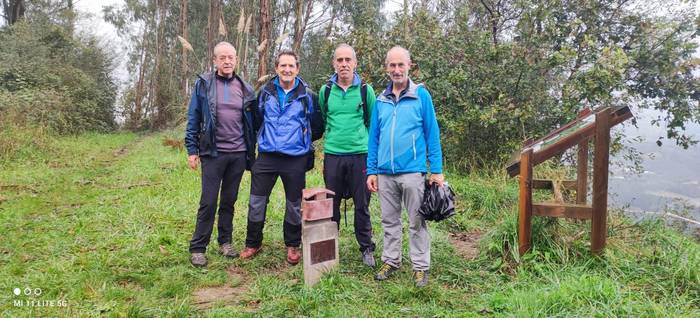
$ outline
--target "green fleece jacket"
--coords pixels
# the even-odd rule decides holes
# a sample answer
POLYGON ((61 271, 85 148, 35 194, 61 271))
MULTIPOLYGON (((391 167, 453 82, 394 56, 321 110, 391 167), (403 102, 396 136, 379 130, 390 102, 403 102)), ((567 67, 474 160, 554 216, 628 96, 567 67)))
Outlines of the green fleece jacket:
MULTIPOLYGON (((324 105, 326 85, 322 86, 319 90, 319 102, 321 111, 326 121, 326 126, 324 142, 324 152, 328 154, 342 155, 349 154, 365 154, 368 150, 368 128, 364 124, 361 91, 361 80, 356 73, 352 84, 345 92, 337 84, 337 74, 331 78, 332 85, 328 102, 328 108, 324 105)), ((367 83, 367 104, 368 118, 370 117, 376 99, 373 88, 367 83)))

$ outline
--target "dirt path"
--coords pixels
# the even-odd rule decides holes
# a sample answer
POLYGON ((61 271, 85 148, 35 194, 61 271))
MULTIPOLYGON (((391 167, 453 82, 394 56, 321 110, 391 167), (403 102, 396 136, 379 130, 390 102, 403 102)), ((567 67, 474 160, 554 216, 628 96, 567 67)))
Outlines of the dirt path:
MULTIPOLYGON (((192 304, 199 310, 208 310, 218 303, 225 305, 239 305, 244 298, 249 289, 246 283, 254 280, 249 273, 243 269, 231 265, 227 270, 229 284, 221 286, 206 287, 195 290, 192 294, 192 304)), ((254 312, 259 308, 260 300, 253 300, 243 304, 243 312, 254 312)))
POLYGON ((478 232, 470 232, 468 233, 449 233, 448 237, 450 242, 453 246, 459 255, 460 255, 466 259, 473 259, 477 257, 479 253, 478 248, 479 241, 484 233, 478 232))

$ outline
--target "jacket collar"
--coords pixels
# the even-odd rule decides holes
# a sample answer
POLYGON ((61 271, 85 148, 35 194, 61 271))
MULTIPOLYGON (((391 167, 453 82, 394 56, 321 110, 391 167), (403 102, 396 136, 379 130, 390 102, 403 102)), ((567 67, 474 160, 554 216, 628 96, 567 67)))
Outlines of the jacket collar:
MULTIPOLYGON (((352 86, 357 86, 361 84, 361 80, 359 74, 356 73, 356 71, 353 75, 353 79, 351 85, 352 86)), ((338 84, 337 79, 338 81, 338 75, 339 74, 335 73, 331 76, 330 81, 332 83, 340 87, 338 84)))
POLYGON ((255 100, 256 96, 253 87, 242 79, 235 71, 233 75, 230 79, 226 79, 218 75, 213 71, 198 75, 198 77, 202 79, 205 82, 210 103, 214 103, 216 100, 216 91, 214 81, 218 78, 225 80, 238 80, 241 84, 244 99, 244 103, 255 100))
MULTIPOLYGON (((397 101, 403 98, 412 98, 417 99, 417 88, 423 84, 415 84, 409 77, 407 87, 401 92, 400 96, 396 99, 397 101)), ((394 101, 392 89, 393 89, 393 82, 390 81, 386 89, 380 94, 379 98, 386 101, 394 101)))
MULTIPOLYGON (((300 97, 304 97, 307 95, 306 90, 307 92, 308 85, 301 77, 297 76, 295 80, 297 83, 290 93, 288 100, 295 100, 300 97)), ((277 91, 278 76, 274 76, 264 87, 263 90, 277 99, 277 94, 276 89, 277 91)))

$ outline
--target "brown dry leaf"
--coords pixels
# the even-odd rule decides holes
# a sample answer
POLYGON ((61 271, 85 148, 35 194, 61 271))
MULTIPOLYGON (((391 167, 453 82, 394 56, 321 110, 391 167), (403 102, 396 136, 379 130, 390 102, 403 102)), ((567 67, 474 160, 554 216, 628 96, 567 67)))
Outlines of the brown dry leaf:
POLYGON ((242 33, 245 26, 245 15, 244 8, 241 8, 241 12, 239 16, 239 19, 237 27, 237 31, 238 33, 242 33))
POLYGON ((159 249, 161 253, 161 254, 166 255, 170 254, 168 252, 163 245, 159 245, 159 249))
POLYGON ((185 49, 189 51, 194 52, 192 45, 184 38, 183 37, 178 35, 177 37, 179 41, 185 49))
POLYGON ((228 35, 227 34, 227 32, 223 19, 223 15, 221 18, 220 16, 218 30, 219 35, 224 36, 228 35))
POLYGON ((288 31, 287 33, 281 34, 275 41, 276 44, 279 44, 286 40, 286 39, 289 35, 288 31))
POLYGON ((250 31, 252 19, 252 14, 250 14, 247 19, 246 24, 245 22, 245 27, 244 31, 247 33, 251 32, 250 31))
POLYGON ((268 40, 266 39, 262 41, 257 47, 257 52, 262 52, 265 48, 267 44, 268 40))
POLYGON ((259 78, 259 79, 256 81, 260 83, 265 82, 274 75, 269 74, 267 75, 265 75, 259 78))

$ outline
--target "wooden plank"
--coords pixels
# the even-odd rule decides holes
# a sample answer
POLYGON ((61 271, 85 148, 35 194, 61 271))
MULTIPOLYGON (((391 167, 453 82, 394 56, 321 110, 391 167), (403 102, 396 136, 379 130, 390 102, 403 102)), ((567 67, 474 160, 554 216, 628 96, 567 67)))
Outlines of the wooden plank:
MULTIPOLYGON (((534 154, 533 163, 532 161, 533 167, 570 148, 593 137, 596 131, 597 123, 583 128, 579 131, 574 133, 539 151, 534 154)), ((606 125, 607 129, 622 122, 623 121, 632 117, 631 113, 627 112, 619 116, 610 118, 612 116, 608 115, 606 125)), ((596 113, 596 122, 598 119, 600 113, 605 112, 610 113, 610 108, 605 109, 596 113)))
POLYGON ((532 206, 532 166, 531 162, 532 154, 532 149, 529 149, 521 154, 520 163, 519 198, 519 210, 518 229, 519 252, 521 256, 531 248, 531 228, 532 206))
POLYGON ((608 174, 611 112, 609 108, 596 114, 594 155, 593 162, 592 212, 591 227, 591 251, 595 254, 601 254, 606 244, 607 228, 607 202, 608 174))
POLYGON ((577 174, 576 197, 576 204, 586 204, 587 198, 587 185, 588 163, 588 141, 585 141, 578 144, 577 163, 577 174))
MULTIPOLYGON (((532 182, 532 188, 535 189, 553 189, 553 182, 552 180, 542 179, 533 179, 532 182)), ((568 190, 573 190, 575 191, 577 187, 577 181, 573 180, 562 180, 561 183, 562 188, 568 190)))
MULTIPOLYGON (((531 165, 535 166, 566 150, 591 138, 595 133, 595 124, 591 125, 588 125, 548 146, 541 149, 535 154, 531 165)), ((608 126, 611 127, 616 125, 632 117, 633 117, 628 107, 623 107, 616 110, 608 121, 608 126)), ((508 174, 512 177, 518 175, 519 170, 519 162, 517 158, 507 164, 506 169, 508 174)), ((596 116, 603 111, 603 110, 596 112, 596 116)), ((521 152, 525 152, 524 148, 521 152)), ((611 111, 608 106, 608 111, 611 111)))
POLYGON ((544 202, 540 203, 536 203, 532 204, 532 214, 538 216, 561 217, 579 219, 591 219, 592 213, 592 207, 587 205, 572 204, 566 203, 561 204, 557 203, 551 203, 544 202))

